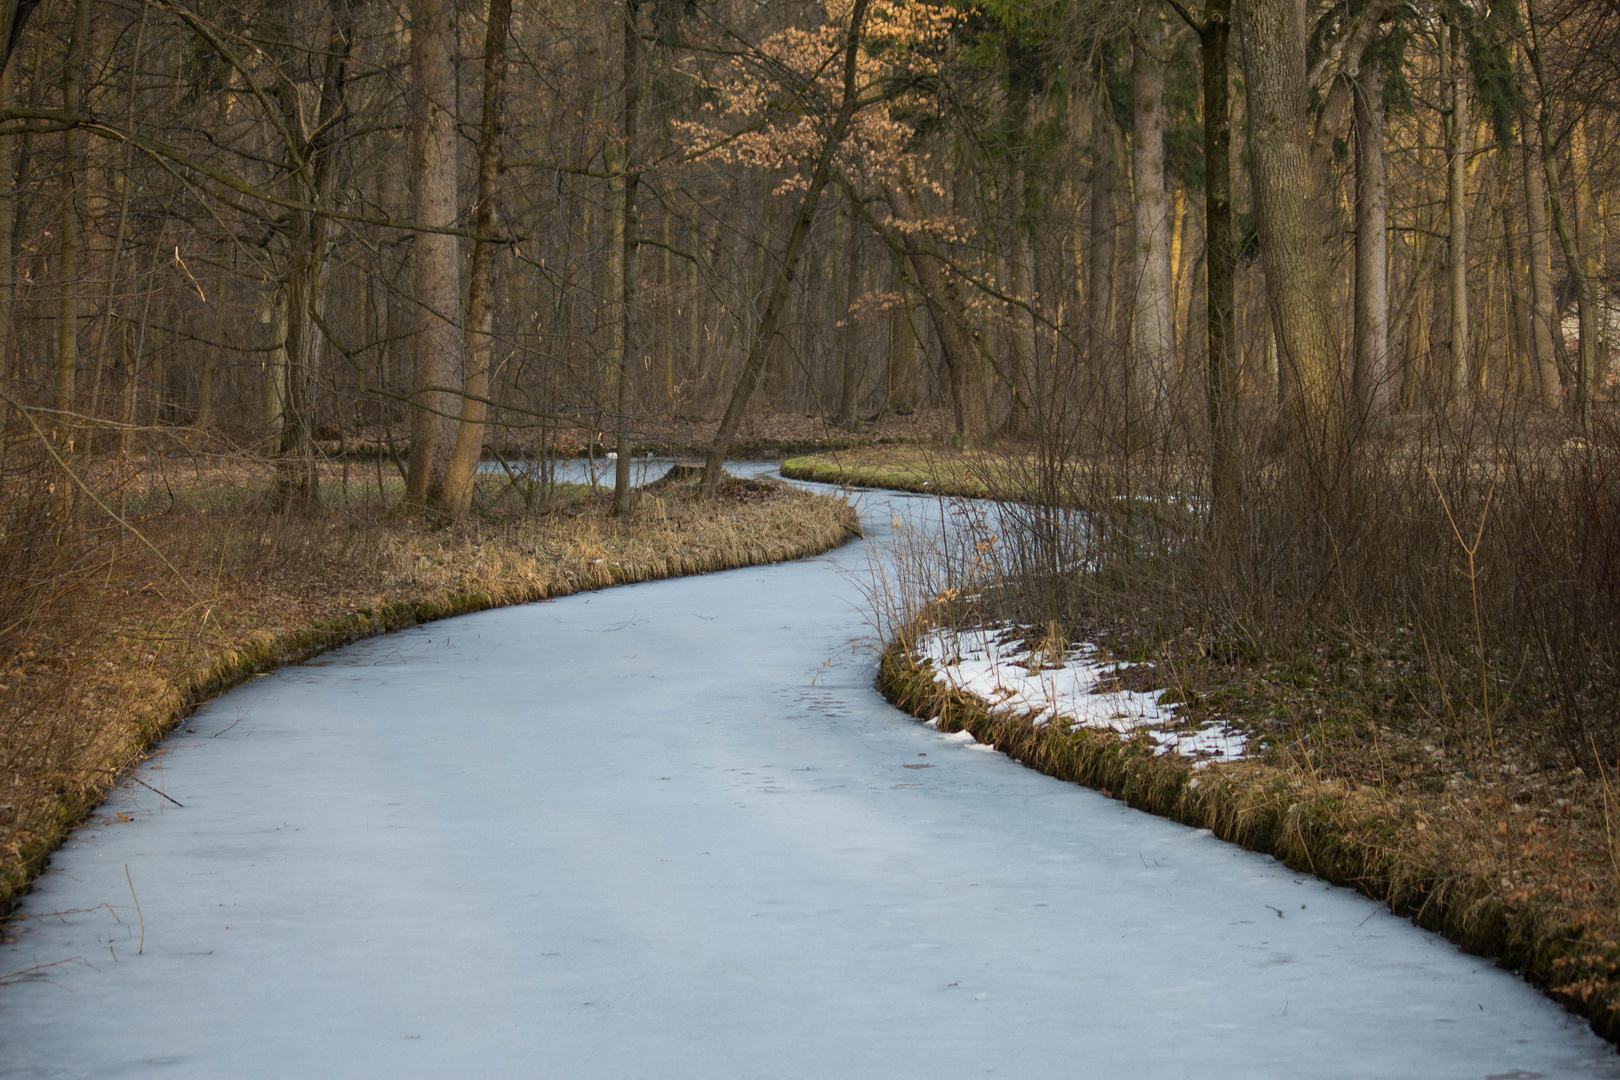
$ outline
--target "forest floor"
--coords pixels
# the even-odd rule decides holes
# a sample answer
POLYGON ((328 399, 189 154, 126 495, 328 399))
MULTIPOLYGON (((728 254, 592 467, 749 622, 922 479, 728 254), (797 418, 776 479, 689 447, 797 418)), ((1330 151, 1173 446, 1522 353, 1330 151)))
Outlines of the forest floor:
MULTIPOLYGON (((912 649, 896 641, 884 659, 883 687, 892 701, 946 731, 967 730, 1035 768, 1094 787, 1153 812, 1176 818, 1368 894, 1477 953, 1499 957, 1615 1041, 1620 1037, 1620 779, 1594 756, 1583 769, 1550 715, 1536 715, 1519 703, 1513 716, 1487 723, 1434 679, 1428 644, 1411 631, 1374 642, 1321 628, 1276 650, 1237 649, 1193 630, 1170 632, 1124 596, 1094 604, 1088 621, 1062 628, 1067 644, 1089 642, 1096 663, 1124 665, 1095 692, 1153 692, 1189 730, 1216 727, 1246 736, 1248 752, 1239 762, 1197 762, 1163 753, 1146 736, 1042 726, 940 682, 912 649)), ((986 472, 950 449, 915 447, 899 451, 860 450, 783 463, 783 474, 823 481, 982 497, 986 472)), ((921 639, 932 625, 966 626, 1006 617, 957 603, 935 606, 901 637, 921 639)), ((1028 628, 1029 650, 1039 658, 1052 630, 1028 628)))
POLYGON ((479 512, 465 525, 437 525, 396 512, 399 482, 366 469, 328 466, 322 476, 323 514, 306 518, 271 512, 265 498, 268 477, 262 462, 197 459, 155 459, 121 477, 108 507, 119 506, 129 525, 90 529, 71 576, 53 579, 57 610, 71 612, 0 665, 0 912, 9 911, 60 840, 197 703, 248 678, 356 639, 426 620, 613 585, 797 558, 829 550, 860 531, 854 511, 842 501, 763 481, 728 481, 716 503, 701 502, 687 486, 648 484, 630 515, 611 517, 605 492, 558 484, 548 502, 525 503, 520 487, 501 476, 485 477, 479 512))

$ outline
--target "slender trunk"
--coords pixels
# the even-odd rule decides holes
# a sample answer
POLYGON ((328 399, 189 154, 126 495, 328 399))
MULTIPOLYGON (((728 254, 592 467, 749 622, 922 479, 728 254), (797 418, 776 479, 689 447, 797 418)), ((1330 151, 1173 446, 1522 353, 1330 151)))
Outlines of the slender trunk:
POLYGON ((793 282, 794 274, 824 189, 831 179, 834 156, 847 134, 858 106, 857 64, 863 24, 870 0, 854 0, 844 47, 843 86, 841 103, 831 131, 826 135, 812 171, 784 251, 772 276, 756 334, 751 342, 742 372, 705 461, 703 487, 706 497, 713 497, 718 488, 725 453, 730 447, 776 337, 780 315, 793 282))
POLYGON ((1245 0, 1242 33, 1251 134, 1250 146, 1256 215, 1267 290, 1278 336, 1281 383, 1286 387, 1284 405, 1285 438, 1304 454, 1304 463, 1319 487, 1330 487, 1344 432, 1344 385, 1327 255, 1310 166, 1303 13, 1294 0, 1245 0))
POLYGON ((1164 174, 1164 74, 1161 56, 1165 38, 1161 19, 1155 11, 1146 17, 1138 34, 1133 35, 1132 85, 1133 89, 1132 174, 1134 245, 1130 400, 1127 424, 1146 423, 1143 433, 1154 438, 1163 421, 1171 382, 1172 332, 1170 235, 1171 223, 1164 174))
MULTIPOLYGON (((14 136, 0 134, 0 379, 10 380, 15 377, 12 359, 14 355, 14 335, 16 326, 15 257, 15 193, 17 157, 14 136)), ((0 106, 11 107, 15 91, 15 78, 12 67, 0 68, 0 106)), ((10 404, 0 404, 0 426, 9 422, 10 404)), ((19 381, 11 388, 14 394, 22 389, 19 381)))
MULTIPOLYGON (((461 307, 460 262, 457 236, 439 232, 417 232, 412 243, 414 423, 405 497, 408 506, 439 508, 451 449, 448 418, 457 404, 447 389, 458 373, 462 337, 455 321, 461 307)), ((411 73, 407 99, 410 106, 412 218, 420 226, 449 229, 457 219, 457 196, 454 37, 452 0, 410 0, 411 38, 411 73)))
POLYGON ((622 145, 618 183, 622 203, 614 231, 619 248, 619 293, 613 347, 618 367, 616 402, 616 453, 615 482, 612 511, 619 515, 629 511, 632 452, 630 430, 635 368, 631 358, 641 347, 632 341, 634 305, 638 280, 637 257, 637 188, 640 176, 634 165, 639 114, 640 82, 640 50, 639 17, 642 0, 624 0, 622 68, 622 107, 620 125, 622 145))
POLYGON ((851 206, 847 215, 845 243, 844 292, 843 315, 839 332, 841 380, 838 419, 841 426, 852 426, 856 419, 862 363, 859 352, 854 305, 859 298, 860 248, 856 210, 851 206))
POLYGON ((900 299, 888 312, 889 348, 887 371, 889 409, 899 415, 908 415, 915 411, 917 394, 917 339, 913 319, 913 304, 905 281, 902 257, 895 253, 892 265, 892 292, 900 299))
POLYGON ((286 284, 277 285, 264 303, 260 316, 261 323, 270 327, 269 347, 261 381, 261 425, 266 434, 261 444, 261 452, 267 456, 274 456, 279 446, 279 434, 282 427, 288 367, 287 345, 288 331, 288 297, 286 284))
POLYGON ((1229 44, 1232 0, 1208 0, 1200 34, 1206 175, 1205 210, 1206 266, 1206 404, 1211 446, 1210 482, 1211 502, 1211 529, 1219 551, 1229 547, 1240 491, 1234 429, 1238 383, 1234 321, 1236 254, 1232 236, 1229 74, 1229 44))
POLYGON ((1540 402, 1546 408, 1559 411, 1563 404, 1563 388, 1554 336, 1558 321, 1553 291, 1546 180, 1533 123, 1527 119, 1521 127, 1526 218, 1526 244, 1528 251, 1530 291, 1530 336, 1532 365, 1540 402))
POLYGON ((1383 75, 1372 66, 1360 74, 1353 86, 1356 140, 1355 227, 1354 361, 1352 372, 1353 399, 1367 429, 1381 429, 1388 423, 1390 404, 1387 216, 1388 198, 1384 148, 1383 75))
MULTIPOLYGON (((79 187, 83 165, 81 158, 81 135, 78 127, 69 125, 62 131, 62 195, 59 234, 57 337, 56 376, 57 439, 66 453, 73 452, 72 413, 76 403, 76 371, 78 359, 79 187)), ((74 115, 82 107, 80 82, 90 30, 91 0, 75 0, 74 21, 61 80, 61 92, 64 111, 74 115)), ((69 501, 71 486, 64 483, 61 490, 69 501)))
POLYGON ((1091 254, 1087 292, 1087 350, 1094 377, 1100 386, 1104 413, 1110 417, 1122 412, 1126 381, 1114 335, 1116 303, 1114 283, 1116 216, 1114 201, 1114 187, 1119 159, 1119 134, 1111 117, 1100 109, 1094 120, 1090 191, 1089 245, 1091 254))
POLYGON ((1445 138, 1447 161, 1448 257, 1448 298, 1449 328, 1447 394, 1455 402, 1469 393, 1472 358, 1469 339, 1467 281, 1467 216, 1466 193, 1469 123, 1468 116, 1467 63, 1464 36, 1458 27, 1446 22, 1442 27, 1441 75, 1448 108, 1445 117, 1445 138))
POLYGON ((495 283, 494 265, 498 251, 495 235, 500 226, 498 197, 506 74, 506 45, 512 0, 488 0, 483 64, 483 102, 478 150, 477 204, 475 213, 476 233, 470 268, 465 344, 466 374, 456 441, 445 478, 444 507, 449 516, 460 519, 469 511, 482 452, 494 346, 495 283))

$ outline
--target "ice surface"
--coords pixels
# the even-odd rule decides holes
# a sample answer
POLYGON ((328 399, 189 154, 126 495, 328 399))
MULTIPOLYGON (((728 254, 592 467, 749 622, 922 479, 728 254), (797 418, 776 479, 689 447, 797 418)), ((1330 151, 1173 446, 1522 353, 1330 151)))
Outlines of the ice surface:
POLYGON ((1241 759, 1245 750, 1245 734, 1210 722, 1190 730, 1176 717, 1173 706, 1159 705, 1160 691, 1142 692, 1106 689, 1106 680, 1130 665, 1093 661, 1094 649, 1084 642, 1059 658, 1039 654, 1025 644, 1025 629, 1001 622, 964 630, 935 627, 915 645, 920 660, 932 667, 934 681, 977 696, 993 712, 1029 715, 1037 727, 1059 718, 1072 725, 1148 736, 1156 742, 1160 753, 1177 753, 1193 759, 1196 765, 1241 759))
MULTIPOLYGON (((631 587, 449 620, 359 644, 252 682, 202 708, 139 774, 185 807, 131 784, 55 855, 1 953, 0 972, 70 961, 0 990, 0 1075, 13 1077, 318 1078, 797 1078, 1119 1077, 1450 1078, 1620 1076, 1609 1046, 1517 978, 1339 888, 989 753, 968 753, 887 706, 873 688, 873 655, 847 647, 866 632, 856 587, 838 568, 865 565, 860 544, 826 558, 631 587)), ((891 515, 938 511, 930 500, 865 496, 870 543, 883 541, 891 515)))

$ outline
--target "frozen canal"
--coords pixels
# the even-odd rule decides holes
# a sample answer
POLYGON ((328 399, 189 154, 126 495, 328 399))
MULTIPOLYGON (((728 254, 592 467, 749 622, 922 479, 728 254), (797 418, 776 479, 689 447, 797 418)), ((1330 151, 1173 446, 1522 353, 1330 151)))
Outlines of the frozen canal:
MULTIPOLYGON (((1336 887, 939 735, 888 707, 873 688, 873 656, 849 644, 867 632, 857 589, 839 570, 866 564, 861 543, 820 559, 618 589, 455 619, 369 641, 257 680, 203 708, 138 776, 185 806, 131 784, 60 851, 28 900, 15 944, 0 949, 0 972, 55 964, 0 990, 0 1076, 57 1077, 540 1077, 571 1078, 1231 1077, 1504 1078, 1620 1076, 1611 1048, 1520 981, 1336 887)), ((871 542, 928 501, 865 495, 871 542)))

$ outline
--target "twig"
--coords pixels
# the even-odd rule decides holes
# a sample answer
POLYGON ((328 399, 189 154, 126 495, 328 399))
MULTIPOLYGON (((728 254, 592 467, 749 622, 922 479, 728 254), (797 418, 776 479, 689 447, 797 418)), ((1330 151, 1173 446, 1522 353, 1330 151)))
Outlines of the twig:
POLYGON ((126 878, 129 885, 135 904, 140 922, 140 936, 138 950, 138 956, 144 953, 144 937, 145 931, 144 918, 132 880, 127 863, 125 864, 126 878))
POLYGON ((130 779, 166 799, 178 807, 184 808, 184 804, 135 776, 129 776, 130 779))

